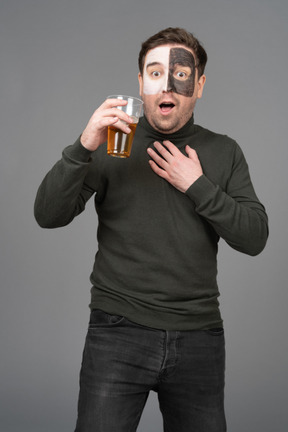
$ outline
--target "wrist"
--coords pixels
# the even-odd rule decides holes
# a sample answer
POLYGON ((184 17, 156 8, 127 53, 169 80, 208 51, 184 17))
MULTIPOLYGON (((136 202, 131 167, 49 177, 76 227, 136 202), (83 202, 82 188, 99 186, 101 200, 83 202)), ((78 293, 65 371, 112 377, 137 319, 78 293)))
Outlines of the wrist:
POLYGON ((90 140, 89 139, 86 135, 84 131, 80 137, 80 142, 83 147, 87 150, 91 151, 91 152, 96 150, 98 147, 99 146, 95 145, 95 141, 94 143, 90 140))

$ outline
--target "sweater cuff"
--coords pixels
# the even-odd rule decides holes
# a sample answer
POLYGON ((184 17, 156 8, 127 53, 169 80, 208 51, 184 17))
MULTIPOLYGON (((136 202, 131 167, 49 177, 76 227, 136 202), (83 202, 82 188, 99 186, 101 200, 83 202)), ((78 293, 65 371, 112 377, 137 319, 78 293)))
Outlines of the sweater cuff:
POLYGON ((216 186, 204 175, 203 175, 197 179, 188 189, 186 192, 186 194, 189 198, 193 200, 196 206, 199 206, 203 200, 207 199, 208 196, 213 196, 211 195, 215 194, 215 190, 216 186))
POLYGON ((79 162, 83 162, 86 163, 90 161, 90 157, 93 152, 85 148, 80 141, 81 135, 80 135, 73 145, 67 147, 64 151, 69 158, 79 162))

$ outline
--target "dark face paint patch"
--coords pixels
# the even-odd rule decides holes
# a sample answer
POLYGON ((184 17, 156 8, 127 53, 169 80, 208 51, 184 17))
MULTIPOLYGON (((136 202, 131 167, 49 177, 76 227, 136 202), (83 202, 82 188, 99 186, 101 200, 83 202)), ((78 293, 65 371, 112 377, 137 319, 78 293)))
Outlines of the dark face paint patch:
POLYGON ((187 97, 191 97, 194 93, 195 79, 195 62, 193 54, 189 51, 183 48, 171 48, 169 58, 169 67, 168 86, 167 91, 172 91, 176 93, 187 97), (175 77, 175 72, 179 66, 190 67, 191 73, 187 79, 183 81, 175 77))

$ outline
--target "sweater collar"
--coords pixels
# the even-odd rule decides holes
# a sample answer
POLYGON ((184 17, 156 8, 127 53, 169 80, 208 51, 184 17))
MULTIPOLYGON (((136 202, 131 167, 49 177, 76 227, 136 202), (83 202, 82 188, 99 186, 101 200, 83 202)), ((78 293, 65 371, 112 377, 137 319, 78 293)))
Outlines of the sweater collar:
POLYGON ((139 126, 142 126, 143 128, 151 139, 159 141, 169 140, 174 143, 176 144, 177 141, 187 137, 194 133, 196 127, 194 123, 194 113, 192 116, 184 126, 177 131, 171 134, 166 134, 156 131, 150 124, 145 116, 141 117, 139 121, 139 126))

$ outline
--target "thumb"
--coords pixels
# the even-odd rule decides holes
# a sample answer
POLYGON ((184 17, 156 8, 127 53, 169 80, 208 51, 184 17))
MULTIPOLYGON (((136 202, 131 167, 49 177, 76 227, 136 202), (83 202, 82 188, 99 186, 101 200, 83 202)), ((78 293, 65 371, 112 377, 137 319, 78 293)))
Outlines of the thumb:
POLYGON ((195 158, 195 155, 197 158, 197 154, 195 150, 190 147, 191 146, 186 145, 185 150, 187 154, 190 159, 195 158))

